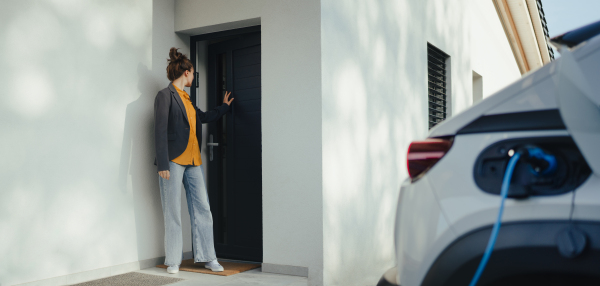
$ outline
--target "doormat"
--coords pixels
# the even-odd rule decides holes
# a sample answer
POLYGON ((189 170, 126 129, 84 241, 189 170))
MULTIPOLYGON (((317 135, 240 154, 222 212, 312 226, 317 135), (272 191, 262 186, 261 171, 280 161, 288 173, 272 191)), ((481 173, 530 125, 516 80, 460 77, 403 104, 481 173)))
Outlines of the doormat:
MULTIPOLYGON (((219 262, 223 267, 225 271, 219 272, 213 272, 212 270, 205 268, 205 262, 193 263, 193 259, 186 259, 188 260, 183 260, 179 268, 180 271, 185 271, 217 275, 224 276, 228 276, 236 274, 260 267, 260 264, 242 263, 237 262, 219 261, 219 262)), ((168 266, 163 264, 155 266, 157 267, 166 269, 168 266)))
POLYGON ((159 286, 166 285, 178 282, 185 280, 180 278, 174 278, 161 276, 136 272, 131 272, 122 274, 100 279, 71 285, 74 286, 159 286))

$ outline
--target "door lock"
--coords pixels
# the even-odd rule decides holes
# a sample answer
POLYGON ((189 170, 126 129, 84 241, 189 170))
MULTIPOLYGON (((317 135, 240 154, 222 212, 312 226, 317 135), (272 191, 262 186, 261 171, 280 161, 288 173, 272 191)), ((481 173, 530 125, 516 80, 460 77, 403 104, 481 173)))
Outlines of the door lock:
POLYGON ((207 146, 209 146, 210 150, 210 156, 209 154, 210 159, 208 160, 213 161, 213 147, 218 146, 219 146, 219 143, 213 142, 213 136, 212 134, 209 136, 210 140, 211 141, 207 142, 207 146))

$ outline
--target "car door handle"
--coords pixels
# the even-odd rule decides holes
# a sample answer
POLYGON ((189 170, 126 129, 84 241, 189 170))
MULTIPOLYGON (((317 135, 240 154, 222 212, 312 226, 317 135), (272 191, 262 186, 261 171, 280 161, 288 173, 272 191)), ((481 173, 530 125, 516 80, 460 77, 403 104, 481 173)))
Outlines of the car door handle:
POLYGON ((219 143, 207 143, 207 146, 219 146, 219 143))

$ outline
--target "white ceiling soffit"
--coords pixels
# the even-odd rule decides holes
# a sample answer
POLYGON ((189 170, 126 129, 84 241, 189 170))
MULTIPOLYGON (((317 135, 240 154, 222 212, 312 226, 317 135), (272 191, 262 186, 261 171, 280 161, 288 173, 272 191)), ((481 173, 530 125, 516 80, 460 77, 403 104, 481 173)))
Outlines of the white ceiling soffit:
POLYGON ((493 0, 518 65, 522 74, 538 68, 551 61, 547 46, 537 5, 536 0, 493 0))

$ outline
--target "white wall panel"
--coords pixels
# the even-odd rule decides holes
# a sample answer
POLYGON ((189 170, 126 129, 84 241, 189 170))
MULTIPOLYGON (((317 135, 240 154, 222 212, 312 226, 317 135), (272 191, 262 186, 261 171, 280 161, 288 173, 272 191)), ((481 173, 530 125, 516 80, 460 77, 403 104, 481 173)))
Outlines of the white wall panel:
MULTIPOLYGON (((1 131, 0 156, 5 163, 0 169, 2 180, 0 209, 0 285, 11 285, 87 271, 164 256, 164 227, 154 157, 153 126, 153 105, 156 92, 168 84, 165 70, 170 46, 186 47, 186 43, 174 33, 174 1, 149 1, 24 1, 2 2, 0 12, 0 82, 4 89, 0 102, 1 131)), ((189 234, 189 222, 183 232, 189 234)))

